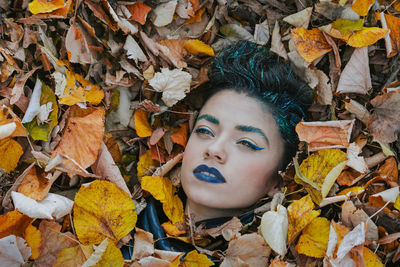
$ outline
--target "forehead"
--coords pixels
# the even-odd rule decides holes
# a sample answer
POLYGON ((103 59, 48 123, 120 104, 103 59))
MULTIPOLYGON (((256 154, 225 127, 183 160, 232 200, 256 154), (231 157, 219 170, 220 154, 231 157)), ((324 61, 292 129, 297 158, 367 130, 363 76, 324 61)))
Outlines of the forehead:
POLYGON ((208 100, 200 111, 200 115, 207 114, 214 116, 220 121, 228 123, 229 122, 239 125, 244 125, 255 126, 265 130, 275 130, 279 132, 278 127, 271 113, 265 105, 258 100, 241 93, 231 90, 224 90, 214 95, 208 100))

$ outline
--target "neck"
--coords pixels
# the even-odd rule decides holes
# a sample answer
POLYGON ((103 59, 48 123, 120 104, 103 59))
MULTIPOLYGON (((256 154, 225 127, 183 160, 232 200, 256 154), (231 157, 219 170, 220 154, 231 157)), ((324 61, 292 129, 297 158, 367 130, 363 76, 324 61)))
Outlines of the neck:
POLYGON ((186 215, 187 215, 195 222, 201 221, 203 220, 221 217, 229 217, 238 216, 240 213, 240 209, 225 209, 211 208, 207 206, 204 206, 195 202, 194 202, 189 199, 187 199, 185 211, 186 215))

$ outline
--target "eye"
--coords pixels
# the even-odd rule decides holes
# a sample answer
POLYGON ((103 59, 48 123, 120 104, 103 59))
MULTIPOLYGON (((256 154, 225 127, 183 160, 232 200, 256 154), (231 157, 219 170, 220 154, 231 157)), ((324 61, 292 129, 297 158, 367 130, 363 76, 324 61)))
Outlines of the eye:
POLYGON ((249 149, 255 151, 262 150, 265 148, 259 147, 252 142, 246 139, 242 139, 243 140, 239 140, 237 143, 242 145, 249 149))
POLYGON ((214 137, 214 136, 213 132, 209 129, 205 127, 200 127, 196 129, 195 130, 194 132, 199 135, 207 135, 213 137, 214 137))

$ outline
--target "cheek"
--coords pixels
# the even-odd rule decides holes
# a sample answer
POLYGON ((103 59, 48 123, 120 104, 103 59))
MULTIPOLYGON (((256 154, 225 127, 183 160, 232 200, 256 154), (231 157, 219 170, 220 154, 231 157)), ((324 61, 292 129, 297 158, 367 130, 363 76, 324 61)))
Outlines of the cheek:
POLYGON ((247 184, 252 186, 256 188, 261 187, 263 188, 268 185, 269 182, 272 181, 273 177, 274 176, 276 171, 276 167, 267 164, 265 163, 269 161, 249 161, 248 164, 243 164, 241 169, 236 171, 237 175, 238 173, 242 181, 243 177, 247 177, 246 182, 247 184))

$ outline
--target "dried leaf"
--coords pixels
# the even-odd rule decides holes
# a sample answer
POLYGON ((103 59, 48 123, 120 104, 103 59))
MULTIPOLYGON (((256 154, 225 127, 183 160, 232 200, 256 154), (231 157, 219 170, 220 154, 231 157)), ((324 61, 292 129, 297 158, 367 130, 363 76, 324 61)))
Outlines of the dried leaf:
POLYGON ((354 120, 343 120, 341 121, 335 121, 313 122, 300 122, 296 127, 296 131, 299 136, 299 140, 308 142, 308 147, 310 151, 331 148, 345 148, 349 146, 350 137, 354 123, 354 120))
MULTIPOLYGON (((384 14, 384 16, 388 29, 390 29, 390 39, 392 47, 392 49, 396 51, 397 53, 400 52, 400 18, 386 14, 384 14)), ((393 54, 389 56, 393 56, 395 54, 393 54)), ((400 2, 397 2, 397 4, 400 3, 400 2)))
POLYGON ((195 266, 204 267, 214 266, 215 265, 207 256, 203 254, 200 254, 195 250, 191 251, 185 256, 185 257, 181 263, 180 266, 185 267, 191 267, 195 266))
POLYGON ((124 259, 122 255, 121 250, 117 248, 115 244, 109 239, 105 238, 98 246, 94 246, 94 251, 92 254, 84 264, 83 266, 94 266, 98 267, 105 266, 124 266, 124 259))
POLYGON ((30 168, 21 182, 18 187, 17 192, 21 193, 24 195, 37 201, 40 201, 44 199, 47 195, 50 189, 51 185, 49 181, 45 176, 43 172, 41 173, 37 173, 37 169, 33 166, 33 168, 30 168))
POLYGON ((151 156, 151 152, 152 151, 148 150, 144 154, 139 157, 139 160, 137 164, 137 176, 140 181, 141 179, 149 169, 149 168, 157 165, 157 161, 153 160, 151 156))
POLYGON ((392 91, 375 97, 370 102, 374 107, 370 125, 369 126, 372 136, 382 142, 389 143, 396 141, 398 132, 400 129, 400 119, 399 121, 400 107, 399 103, 400 101, 400 91, 392 91))
POLYGON ((29 258, 30 254, 30 249, 27 247, 24 239, 20 237, 16 237, 15 235, 11 235, 0 239, 0 259, 2 266, 13 267, 18 267, 25 263, 28 258, 29 258))
POLYGON ((151 7, 150 7, 143 3, 139 2, 135 2, 134 4, 126 6, 128 10, 129 10, 131 15, 128 19, 130 20, 134 20, 143 25, 145 24, 148 12, 151 10, 151 7))
POLYGON ((180 124, 178 129, 175 128, 172 133, 171 138, 172 142, 180 145, 183 147, 185 147, 187 142, 188 136, 188 125, 187 123, 184 123, 180 124))
POLYGON ((72 169, 76 168, 76 162, 84 169, 92 165, 96 160, 102 143, 104 128, 104 118, 105 112, 103 108, 92 108, 82 109, 77 106, 73 106, 70 110, 68 120, 61 141, 57 147, 52 153, 53 158, 59 155, 69 158, 65 164, 72 169))
POLYGON ((2 238, 11 235, 23 236, 27 227, 31 223, 32 219, 25 215, 21 213, 17 210, 14 210, 7 213, 0 215, 0 238, 2 238))
POLYGON ((135 126, 136 132, 139 137, 146 137, 151 136, 153 131, 147 119, 148 113, 147 111, 140 109, 138 111, 137 109, 134 115, 135 126))
POLYGON ((277 205, 277 211, 269 211, 265 213, 262 217, 260 226, 262 235, 269 246, 277 253, 283 257, 286 253, 287 249, 286 244, 288 233, 288 217, 286 208, 281 205, 277 205))
POLYGON ((337 89, 337 92, 342 93, 353 93, 366 94, 372 88, 370 72, 369 66, 368 51, 368 47, 364 47, 355 49, 349 61, 341 74, 337 89))
POLYGON ((70 25, 66 37, 65 44, 67 51, 68 56, 68 60, 73 63, 79 63, 83 64, 86 63, 91 64, 95 63, 95 59, 94 59, 89 47, 90 44, 87 39, 86 34, 77 23, 70 25))
POLYGON ((136 62, 140 61, 143 62, 147 61, 147 58, 138 44, 135 40, 131 35, 128 35, 126 39, 126 41, 123 47, 126 50, 127 54, 127 58, 135 60, 136 62))
POLYGON ((376 254, 372 251, 366 247, 364 246, 362 251, 363 253, 363 258, 366 267, 383 267, 384 265, 380 260, 376 254))
POLYGON ((83 265, 87 260, 90 254, 92 254, 94 250, 91 246, 87 246, 79 245, 77 246, 68 248, 64 248, 60 251, 58 255, 57 260, 54 264, 53 267, 74 266, 83 266, 83 265))
POLYGON ((184 48, 190 53, 194 55, 203 55, 214 56, 214 52, 211 46, 210 46, 199 40, 195 40, 197 39, 193 40, 185 40, 184 44, 184 48))
POLYGON ((317 258, 324 258, 328 244, 330 227, 330 221, 323 217, 317 217, 309 224, 305 227, 303 231, 295 248, 298 253, 317 258))
POLYGON ((279 25, 278 20, 275 24, 272 35, 271 45, 271 49, 269 50, 280 56, 286 60, 288 59, 287 51, 286 50, 282 42, 281 38, 279 25))
POLYGON ((116 243, 130 232, 135 226, 137 219, 134 202, 127 193, 123 191, 111 182, 95 180, 87 188, 82 187, 75 196, 74 215, 73 220, 76 232, 80 242, 85 245, 92 244, 98 244, 106 238, 108 238, 116 243))
POLYGON ((296 27, 297 28, 303 28, 307 29, 308 27, 312 12, 313 8, 312 7, 308 7, 296 13, 290 15, 282 19, 284 21, 296 27))
POLYGON ((49 0, 51 1, 43 0, 34 0, 30 3, 29 4, 29 11, 34 14, 43 13, 48 13, 50 12, 64 7, 65 3, 64 4, 64 0, 49 0))
POLYGON ((178 196, 176 195, 177 189, 174 187, 169 179, 165 177, 149 176, 142 177, 141 185, 143 189, 151 193, 154 198, 158 200, 163 204, 163 208, 164 212, 169 219, 174 223, 182 222, 183 218, 183 206, 182 202, 178 196))
POLYGON ((313 211, 314 207, 315 207, 313 203, 310 195, 307 195, 299 200, 293 201, 289 206, 287 210, 288 212, 289 225, 288 230, 288 244, 292 244, 296 238, 307 225, 315 218, 319 216, 320 211, 313 211))
POLYGON ((22 124, 21 121, 17 115, 10 108, 3 105, 1 108, 0 115, 0 125, 6 125, 4 124, 14 123, 16 124, 16 128, 13 132, 9 137, 25 136, 29 135, 28 134, 26 130, 22 124))
POLYGON ((226 251, 226 256, 220 266, 223 267, 234 266, 238 266, 239 263, 245 266, 266 266, 267 264, 271 249, 265 244, 263 237, 255 233, 251 234, 246 234, 241 236, 237 239, 233 239, 229 244, 228 248, 226 251))
POLYGON ((376 27, 363 27, 363 29, 352 34, 347 43, 349 45, 356 48, 365 47, 371 45, 375 43, 380 39, 384 37, 387 33, 388 31, 389 30, 376 27))
POLYGON ((152 11, 151 18, 153 23, 156 27, 160 27, 165 26, 171 23, 173 19, 173 17, 177 4, 177 0, 172 0, 165 3, 160 4, 152 11))
POLYGON ((135 239, 133 254, 133 258, 138 259, 153 255, 154 253, 154 245, 153 234, 150 233, 143 230, 139 228, 136 228, 135 230, 134 241, 135 239))
POLYGON ((375 2, 375 0, 355 0, 352 5, 352 9, 361 16, 365 16, 367 15, 370 8, 375 2))
MULTIPOLYGON (((14 170, 17 166, 20 158, 22 156, 23 152, 21 145, 16 141, 12 139, 8 138, 4 138, 6 139, 0 139, 0 169, 4 169, 6 172, 10 172, 14 170)), ((13 134, 15 134, 15 130, 13 134)))
POLYGON ((316 28, 312 29, 313 30, 308 30, 304 28, 297 28, 291 31, 293 40, 299 53, 307 62, 311 62, 328 52, 332 50, 332 48, 326 40, 324 36, 320 30, 316 28))
POLYGON ((41 241, 41 234, 39 230, 34 226, 31 223, 25 230, 24 237, 27 243, 27 244, 31 249, 31 259, 35 259, 39 257, 40 253, 41 241))
POLYGON ((190 89, 190 84, 193 77, 187 72, 183 71, 179 69, 170 70, 166 68, 162 68, 160 72, 155 73, 154 77, 148 82, 155 90, 159 92, 163 92, 162 99, 167 106, 171 107, 186 96, 186 94, 190 89))

